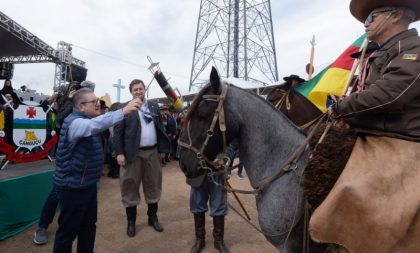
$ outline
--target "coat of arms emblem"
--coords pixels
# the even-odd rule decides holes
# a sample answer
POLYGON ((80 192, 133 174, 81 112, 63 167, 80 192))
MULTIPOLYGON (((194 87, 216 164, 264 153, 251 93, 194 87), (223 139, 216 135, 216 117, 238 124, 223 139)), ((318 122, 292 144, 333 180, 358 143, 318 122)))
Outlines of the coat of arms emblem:
POLYGON ((29 149, 31 151, 35 148, 43 145, 46 139, 46 134, 47 116, 43 109, 39 104, 35 105, 27 105, 21 104, 18 108, 14 110, 13 119, 13 140, 16 146, 29 149))

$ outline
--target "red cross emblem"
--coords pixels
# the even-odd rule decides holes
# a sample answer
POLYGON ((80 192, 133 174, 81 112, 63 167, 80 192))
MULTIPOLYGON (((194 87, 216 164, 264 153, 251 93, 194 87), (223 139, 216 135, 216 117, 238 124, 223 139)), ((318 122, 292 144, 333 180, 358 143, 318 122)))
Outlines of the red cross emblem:
POLYGON ((26 110, 26 113, 29 118, 34 118, 35 115, 36 117, 36 112, 35 107, 28 107, 30 108, 26 110))

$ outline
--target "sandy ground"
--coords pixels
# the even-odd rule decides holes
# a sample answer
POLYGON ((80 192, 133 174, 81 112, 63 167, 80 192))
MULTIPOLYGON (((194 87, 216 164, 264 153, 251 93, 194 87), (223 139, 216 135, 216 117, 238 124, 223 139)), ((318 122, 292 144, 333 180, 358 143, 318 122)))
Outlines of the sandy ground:
MULTIPOLYGON (((119 180, 103 176, 100 183, 99 196, 99 206, 95 250, 98 253, 106 252, 121 253, 141 252, 146 253, 189 252, 194 242, 194 231, 193 216, 189 211, 189 187, 185 182, 185 178, 178 166, 178 162, 172 162, 163 168, 163 191, 158 213, 159 219, 165 230, 161 233, 155 232, 147 223, 146 209, 143 202, 139 205, 137 220, 137 235, 130 239, 126 234, 126 219, 125 212, 120 199, 119 180)), ((231 209, 226 219, 225 238, 225 243, 232 253, 273 253, 278 251, 258 232, 231 209)), ((38 225, 35 225, 22 233, 6 240, 0 242, 0 253, 31 253, 52 252, 54 236, 57 226, 56 219, 48 230, 49 240, 46 245, 38 246, 33 243, 33 235, 38 225)), ((254 196, 246 195, 239 195, 253 222, 257 225, 257 215, 254 196)), ((208 253, 219 252, 213 248, 212 223, 211 217, 206 215, 206 246, 203 252, 208 253)), ((250 189, 248 178, 241 180, 234 174, 230 180, 231 185, 235 188, 250 189)), ((229 194, 229 201, 235 208, 239 209, 238 204, 231 194, 229 194)), ((74 244, 73 252, 76 252, 74 244)))

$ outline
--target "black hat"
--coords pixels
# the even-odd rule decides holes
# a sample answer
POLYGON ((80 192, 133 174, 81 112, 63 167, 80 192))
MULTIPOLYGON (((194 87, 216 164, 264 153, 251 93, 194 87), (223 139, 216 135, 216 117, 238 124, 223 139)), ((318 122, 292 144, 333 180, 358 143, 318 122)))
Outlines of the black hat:
POLYGON ((299 82, 297 83, 302 83, 306 81, 306 80, 301 78, 297 75, 291 74, 293 75, 287 76, 289 77, 284 77, 283 80, 286 81, 286 82, 295 80, 299 82))
MULTIPOLYGON (((375 51, 381 47, 375 42, 372 41, 368 43, 365 54, 369 54, 375 51)), ((363 51, 359 51, 359 52, 354 53, 350 55, 353 58, 359 58, 361 56, 362 52, 363 51)))

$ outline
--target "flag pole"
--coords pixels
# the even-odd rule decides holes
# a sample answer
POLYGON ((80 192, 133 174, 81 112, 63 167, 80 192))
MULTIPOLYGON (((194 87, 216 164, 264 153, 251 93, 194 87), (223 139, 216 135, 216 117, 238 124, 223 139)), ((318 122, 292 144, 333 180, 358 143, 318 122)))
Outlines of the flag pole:
POLYGON ((308 80, 310 80, 312 78, 313 70, 314 52, 315 50, 315 44, 316 46, 315 39, 315 35, 313 35, 312 40, 310 42, 311 46, 310 59, 308 75, 308 80))
POLYGON ((362 73, 362 64, 364 60, 367 47, 368 43, 368 39, 367 41, 366 37, 362 44, 361 49, 362 54, 361 54, 360 58, 355 60, 355 62, 354 62, 345 87, 345 96, 348 96, 350 85, 352 81, 354 76, 357 69, 359 69, 359 77, 362 73))

